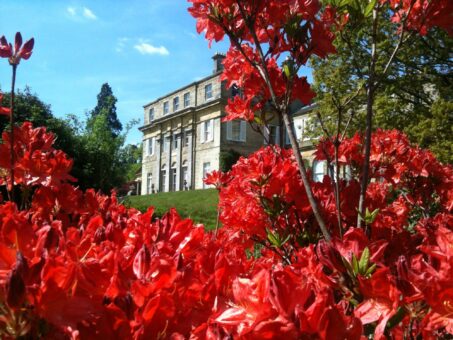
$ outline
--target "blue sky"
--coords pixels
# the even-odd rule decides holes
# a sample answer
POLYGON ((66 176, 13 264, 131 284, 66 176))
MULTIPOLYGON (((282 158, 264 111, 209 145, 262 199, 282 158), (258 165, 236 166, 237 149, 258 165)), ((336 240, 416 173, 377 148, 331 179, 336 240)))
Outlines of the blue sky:
MULTIPOLYGON (((83 1, 45 0, 0 0, 0 36, 5 35, 8 40, 13 40, 16 31, 21 31, 24 41, 33 36, 35 40, 34 53, 28 61, 23 61, 19 67, 17 85, 19 89, 28 85, 44 102, 49 103, 55 116, 62 117, 70 113, 82 117, 96 105, 96 97, 103 83, 109 82, 118 101, 116 110, 123 125, 134 118, 143 119, 143 105, 150 101, 175 89, 212 73, 212 55, 216 52, 226 52, 227 42, 215 43, 210 50, 204 37, 196 33, 194 19, 186 12, 189 5, 185 0, 87 0, 83 1)), ((10 68, 3 58, 0 62, 0 88, 5 90, 10 88, 10 68)), ((127 142, 136 143, 142 139, 136 126, 129 134, 127 142)))

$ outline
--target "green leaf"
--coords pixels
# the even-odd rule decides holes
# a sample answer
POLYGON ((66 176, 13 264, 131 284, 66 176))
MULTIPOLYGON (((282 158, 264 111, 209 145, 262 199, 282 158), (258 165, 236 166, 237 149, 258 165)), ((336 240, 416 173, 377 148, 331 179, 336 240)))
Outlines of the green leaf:
POLYGON ((343 257, 341 257, 343 263, 350 275, 352 276, 354 275, 354 271, 351 265, 348 260, 343 257))
POLYGON ((272 245, 276 247, 280 247, 280 241, 276 235, 277 234, 273 234, 271 231, 267 230, 267 236, 269 241, 272 245))
POLYGON ((365 17, 369 17, 371 14, 375 6, 377 1, 375 0, 370 0, 370 1, 366 7, 364 13, 363 13, 365 17))
POLYGON ((364 274, 366 271, 368 267, 370 256, 370 252, 368 247, 365 247, 365 248, 362 253, 359 263, 359 272, 360 274, 364 274))
POLYGON ((283 70, 287 79, 290 79, 292 77, 291 70, 290 66, 286 63, 283 66, 283 70))
POLYGON ((399 307, 397 311, 390 319, 387 323, 386 326, 386 330, 390 330, 401 322, 405 316, 406 316, 407 312, 406 308, 402 307, 399 307))
POLYGON ((339 3, 338 7, 341 7, 339 8, 350 5, 351 1, 352 0, 341 0, 339 3))
POLYGON ((375 209, 371 214, 371 217, 372 221, 370 222, 374 222, 375 218, 376 219, 378 212, 379 214, 379 209, 375 209))
POLYGON ((353 272, 356 276, 359 272, 359 267, 357 259, 355 255, 353 253, 352 258, 352 264, 353 272))
POLYGON ((376 268, 376 264, 375 263, 371 265, 367 270, 364 275, 366 277, 367 277, 371 276, 373 272, 374 272, 376 268))
POLYGON ((291 236, 291 234, 289 234, 281 243, 282 246, 288 242, 291 236))

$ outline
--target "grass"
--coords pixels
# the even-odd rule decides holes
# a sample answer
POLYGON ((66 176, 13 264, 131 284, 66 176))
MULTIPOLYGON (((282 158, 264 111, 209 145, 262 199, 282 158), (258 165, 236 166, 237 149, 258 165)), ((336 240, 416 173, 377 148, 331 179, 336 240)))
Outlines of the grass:
POLYGON ((147 210, 149 206, 155 206, 155 216, 160 217, 167 212, 170 208, 175 207, 182 218, 191 218, 196 223, 202 223, 206 229, 214 229, 216 224, 217 216, 218 193, 216 189, 207 189, 205 190, 198 190, 160 193, 151 195, 137 196, 130 196, 126 197, 124 204, 129 207, 133 207, 143 212, 147 210))

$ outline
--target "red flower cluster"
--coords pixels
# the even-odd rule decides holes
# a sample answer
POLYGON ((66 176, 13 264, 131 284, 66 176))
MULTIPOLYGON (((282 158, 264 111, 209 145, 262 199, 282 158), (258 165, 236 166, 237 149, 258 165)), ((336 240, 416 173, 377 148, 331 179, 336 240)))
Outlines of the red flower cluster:
MULTIPOLYGON (((417 31, 422 35, 426 35, 429 29, 435 26, 442 28, 450 34, 448 35, 453 35, 453 2, 446 0, 389 0, 390 7, 395 11, 392 18, 392 22, 400 23, 406 20, 407 29, 417 31)), ((380 2, 386 2, 386 0, 380 2)))
MULTIPOLYGON (((362 135, 342 141, 339 152, 340 166, 349 168, 353 177, 339 180, 342 236, 338 230, 333 180, 327 175, 321 183, 310 183, 332 237, 329 242, 321 238, 291 151, 270 146, 240 160, 227 175, 217 171, 206 178, 206 183, 215 185, 220 195, 220 216, 224 226, 215 234, 187 219, 183 221, 173 209, 161 219, 153 219, 153 207, 144 213, 119 205, 115 196, 103 196, 91 190, 83 192, 69 183, 72 163, 64 153, 53 148, 54 137, 43 128, 33 128, 29 122, 13 129, 14 145, 5 133, 0 148, 0 168, 8 168, 12 149, 16 182, 23 190, 23 202, 20 208, 13 202, 0 203, 0 337, 7 339, 19 337, 89 339, 103 337, 111 339, 280 339, 303 338, 338 339, 387 338, 442 338, 453 332, 453 193, 453 169, 438 162, 430 152, 412 146, 405 135, 397 131, 377 131, 372 137, 370 182, 366 198, 365 230, 356 228, 359 173, 364 161, 362 135)), ((306 80, 298 75, 298 70, 312 53, 322 57, 334 51, 329 25, 343 25, 348 18, 333 19, 337 16, 331 9, 321 14, 319 1, 297 0, 268 1, 192 0, 191 12, 197 19, 197 28, 211 40, 221 40, 226 32, 236 38, 225 60, 224 79, 244 89, 244 95, 229 103, 228 119, 241 118, 249 120, 275 95, 274 105, 298 99, 307 104, 313 95, 306 80), (257 42, 270 48, 262 65, 262 51, 256 49, 257 42), (292 61, 279 66, 276 60, 288 52, 292 61)), ((0 40, 0 57, 7 57, 13 66, 31 55, 33 39, 23 45, 18 33, 14 50, 3 36, 0 40)), ((332 159, 333 148, 330 140, 320 142, 316 156, 318 160, 332 159)), ((432 25, 443 23, 440 17, 433 16, 432 25)), ((0 184, 8 183, 8 173, 4 175, 0 184)))
MULTIPOLYGON (((297 171, 297 167, 289 151, 271 147, 263 149, 247 158, 241 158, 228 174, 230 180, 220 191, 221 218, 226 228, 243 233, 264 247, 262 254, 275 257, 294 266, 300 261, 299 254, 310 243, 317 243, 315 263, 325 265, 321 271, 327 276, 312 278, 319 284, 329 282, 329 293, 341 298, 330 302, 342 308, 342 317, 355 317, 364 325, 373 324, 376 338, 384 338, 384 333, 399 336, 408 332, 430 338, 438 336, 443 332, 449 333, 453 324, 451 313, 452 264, 451 249, 444 248, 451 243, 453 223, 452 217, 453 169, 438 162, 430 152, 411 145, 405 135, 400 132, 379 130, 373 135, 371 160, 372 180, 367 193, 367 207, 378 214, 369 221, 370 237, 361 229, 355 229, 357 200, 359 187, 358 178, 340 181, 343 228, 347 231, 342 240, 337 236, 331 244, 321 241, 297 171), (441 295, 444 301, 434 300, 441 295)), ((327 175, 322 183, 312 184, 332 233, 336 233, 336 209, 331 179, 327 175)), ((361 136, 357 134, 341 144, 339 152, 340 166, 350 166, 352 174, 358 173, 363 161, 361 136)), ((333 146, 329 140, 320 142, 316 155, 318 160, 333 159, 333 146)), ((239 319, 244 313, 237 309, 232 312, 239 319)), ((243 305, 249 305, 250 301, 243 301, 243 305)))
MULTIPOLYGON (((72 165, 72 160, 68 159, 65 153, 52 147, 55 137, 52 133, 47 133, 45 128, 41 128, 33 129, 31 123, 25 122, 20 128, 14 127, 14 157, 15 161, 14 166, 16 174, 15 179, 15 184, 20 184, 26 187, 31 187, 35 185, 40 185, 46 187, 57 187, 61 183, 68 180, 72 181, 76 180, 69 175, 72 165)), ((10 137, 9 133, 3 131, 2 138, 3 142, 0 146, 0 168, 8 169, 11 166, 9 161, 11 152, 10 137)), ((4 178, 0 178, 0 184, 4 183, 4 178)))
MULTIPOLYGON (((439 163, 427 152, 411 146, 405 136, 395 131, 378 131, 373 138, 373 173, 383 179, 372 184, 368 194, 369 206, 381 209, 374 221, 370 221, 371 233, 368 237, 362 229, 355 229, 347 211, 353 209, 354 201, 347 193, 356 191, 356 180, 342 181, 342 200, 345 234, 342 239, 335 237, 330 243, 320 240, 290 151, 269 147, 239 161, 228 174, 215 173, 207 181, 219 184, 221 216, 224 224, 216 236, 189 220, 182 220, 173 209, 160 220, 152 221, 153 208, 144 213, 118 205, 115 196, 107 197, 90 190, 83 192, 67 183, 69 167, 60 166, 52 146, 53 137, 41 128, 33 129, 28 122, 15 131, 18 142, 16 154, 18 166, 18 181, 34 192, 28 209, 20 210, 11 201, 0 205, 0 332, 5 339, 29 334, 45 338, 66 337, 75 338, 175 338, 212 339, 235 337, 243 339, 316 337, 331 339, 360 339, 363 334, 373 333, 377 339, 390 335, 397 337, 409 334, 433 338, 452 331, 451 307, 453 303, 452 264, 453 219, 450 214, 452 169, 439 163), (36 159, 47 159, 46 166, 25 168, 37 151, 36 159), (405 213, 397 211, 401 204, 405 213)), ((360 165, 361 159, 352 151, 361 148, 361 138, 356 136, 344 142, 340 159, 352 167, 360 165)), ((325 215, 331 215, 332 191, 330 179, 314 185, 325 215)), ((330 148, 326 141, 319 148, 330 148)))
POLYGON ((266 83, 264 73, 268 73, 276 99, 282 103, 289 100, 299 100, 308 105, 315 95, 311 90, 306 78, 298 75, 297 70, 306 63, 310 55, 316 55, 323 57, 336 51, 332 43, 334 36, 329 30, 330 23, 319 19, 321 7, 319 1, 292 0, 275 2, 261 1, 248 2, 224 0, 207 1, 191 0, 193 6, 188 10, 197 20, 197 29, 198 33, 205 32, 206 37, 210 42, 222 40, 226 32, 239 38, 231 46, 224 61, 225 70, 222 75, 222 79, 227 81, 227 86, 238 85, 243 91, 242 95, 229 100, 227 107, 227 113, 226 120, 239 119, 253 121, 255 112, 263 109, 272 95, 266 83), (261 46, 267 45, 269 49, 265 55, 266 70, 259 66, 262 57, 256 47, 258 41, 261 46), (296 64, 289 63, 285 66, 279 66, 277 62, 281 55, 286 53, 290 55, 296 64), (288 25, 292 25, 293 31, 288 30, 288 25), (290 92, 290 98, 285 97, 290 92))

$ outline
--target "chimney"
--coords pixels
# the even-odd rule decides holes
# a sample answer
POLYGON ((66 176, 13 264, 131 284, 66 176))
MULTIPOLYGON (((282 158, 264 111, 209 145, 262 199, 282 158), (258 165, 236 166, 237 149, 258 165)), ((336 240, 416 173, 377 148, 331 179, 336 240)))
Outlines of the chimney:
POLYGON ((214 54, 215 55, 211 58, 214 60, 214 65, 213 72, 214 74, 223 70, 224 68, 222 63, 226 56, 223 54, 218 52, 214 54))

